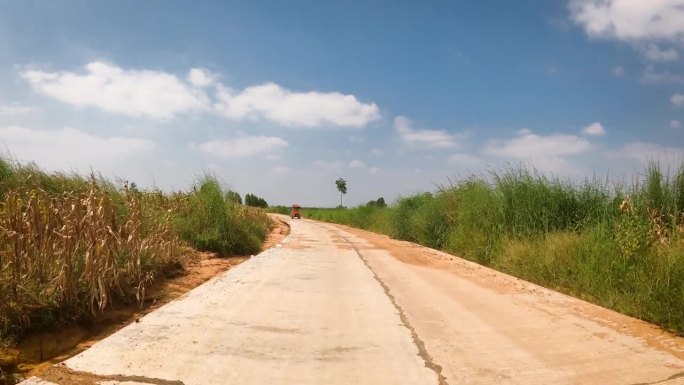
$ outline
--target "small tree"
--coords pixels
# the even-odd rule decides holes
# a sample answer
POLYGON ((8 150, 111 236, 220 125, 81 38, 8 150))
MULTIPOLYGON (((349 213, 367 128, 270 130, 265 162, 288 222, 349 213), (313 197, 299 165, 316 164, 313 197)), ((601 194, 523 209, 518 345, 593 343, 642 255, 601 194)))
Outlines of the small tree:
POLYGON ((346 181, 342 178, 337 179, 335 182, 337 189, 340 193, 340 206, 342 206, 342 196, 347 193, 347 188, 346 181))

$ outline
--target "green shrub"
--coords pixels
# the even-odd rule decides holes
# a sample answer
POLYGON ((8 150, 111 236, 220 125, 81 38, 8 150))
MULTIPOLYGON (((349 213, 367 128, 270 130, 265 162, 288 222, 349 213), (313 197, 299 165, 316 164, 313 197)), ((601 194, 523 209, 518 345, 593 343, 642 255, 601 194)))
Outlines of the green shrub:
POLYGON ((177 215, 175 223, 178 231, 182 238, 188 241, 198 249, 216 252, 222 255, 255 253, 259 251, 261 243, 266 236, 269 228, 270 222, 264 213, 257 209, 243 208, 232 199, 227 199, 218 181, 210 176, 205 176, 195 187, 193 193, 189 196, 186 209, 177 215))

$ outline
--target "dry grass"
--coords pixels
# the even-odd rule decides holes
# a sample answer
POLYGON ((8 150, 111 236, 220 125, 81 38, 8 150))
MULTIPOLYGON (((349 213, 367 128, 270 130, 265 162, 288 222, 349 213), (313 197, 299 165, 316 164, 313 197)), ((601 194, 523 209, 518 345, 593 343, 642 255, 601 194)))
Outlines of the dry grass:
POLYGON ((85 313, 95 314, 116 300, 126 300, 134 296, 140 302, 145 294, 145 289, 164 268, 181 263, 180 241, 173 231, 170 211, 160 210, 158 205, 152 212, 142 203, 157 197, 124 189, 120 202, 115 202, 116 194, 106 190, 94 180, 90 180, 84 192, 65 192, 55 197, 42 189, 12 190, 5 193, 0 202, 0 332, 16 332, 32 326, 41 326, 78 317, 85 313))
POLYGON ((210 176, 205 176, 189 191, 166 194, 160 191, 140 191, 134 185, 118 187, 101 177, 84 178, 76 174, 46 173, 32 164, 24 165, 0 157, 0 343, 32 329, 43 329, 88 319, 111 305, 143 303, 146 291, 154 281, 184 269, 188 253, 181 252, 191 246, 202 251, 214 251, 223 256, 257 253, 272 224, 263 210, 243 207, 228 198, 218 181, 210 176))

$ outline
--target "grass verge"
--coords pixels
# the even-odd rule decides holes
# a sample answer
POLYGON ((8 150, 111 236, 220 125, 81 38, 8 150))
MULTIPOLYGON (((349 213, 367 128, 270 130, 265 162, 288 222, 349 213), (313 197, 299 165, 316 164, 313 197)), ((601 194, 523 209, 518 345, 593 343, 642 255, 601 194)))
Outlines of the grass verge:
POLYGON ((680 333, 684 332, 684 165, 669 173, 653 162, 634 184, 627 186, 610 186, 597 180, 574 183, 548 177, 526 167, 507 168, 482 176, 475 176, 458 181, 433 193, 424 193, 402 198, 386 209, 365 205, 350 209, 309 209, 306 214, 309 218, 344 224, 381 233, 446 251, 532 282, 570 294, 635 317, 644 319, 680 333))

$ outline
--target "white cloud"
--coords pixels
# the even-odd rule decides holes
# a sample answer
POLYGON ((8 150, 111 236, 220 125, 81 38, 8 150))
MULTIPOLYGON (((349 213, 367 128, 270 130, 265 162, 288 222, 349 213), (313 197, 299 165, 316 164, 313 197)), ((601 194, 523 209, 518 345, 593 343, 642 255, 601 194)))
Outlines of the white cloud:
POLYGON ((674 106, 679 107, 684 107, 684 94, 674 94, 670 99, 671 102, 674 106))
POLYGON ((373 103, 360 103, 354 95, 347 95, 336 92, 325 93, 317 92, 294 92, 286 89, 274 83, 267 83, 260 85, 249 87, 237 93, 225 87, 219 87, 217 93, 218 102, 214 106, 217 112, 230 119, 239 120, 246 119, 257 120, 264 119, 287 126, 298 127, 313 127, 329 125, 343 127, 360 128, 375 120, 380 118, 379 108, 373 103))
POLYGON ((521 130, 518 137, 508 140, 491 140, 485 147, 484 152, 488 155, 503 157, 532 158, 539 157, 575 155, 587 151, 591 148, 591 144, 585 139, 574 135, 558 134, 553 134, 545 136, 537 135, 528 130, 521 130))
POLYGON ((684 76, 674 73, 668 72, 670 71, 657 72, 650 66, 645 69, 645 70, 640 80, 642 83, 649 84, 684 84, 684 76))
POLYGON ((367 171, 372 175, 376 174, 381 170, 377 167, 372 167, 367 171))
POLYGON ((612 72, 614 76, 619 77, 624 77, 626 74, 626 72, 623 67, 619 66, 617 66, 613 68, 612 72))
POLYGON ((273 167, 271 171, 275 173, 279 173, 280 174, 289 172, 291 170, 287 167, 283 166, 275 166, 277 167, 273 167))
POLYGON ((210 104, 205 94, 180 80, 175 76, 168 73, 148 70, 125 70, 116 66, 97 61, 85 65, 86 72, 82 74, 64 71, 60 72, 47 72, 31 70, 21 72, 21 77, 28 81, 37 92, 77 107, 93 107, 109 112, 118 113, 133 117, 146 117, 158 119, 169 119, 178 114, 207 109, 210 104))
POLYGON ((210 85, 214 84, 215 80, 213 75, 207 70, 199 68, 192 68, 189 72, 187 79, 193 85, 197 87, 206 87, 210 85))
POLYGON ((625 144, 619 151, 609 154, 615 157, 621 157, 634 159, 641 162, 654 161, 661 161, 666 163, 675 162, 675 164, 684 160, 684 149, 682 148, 663 146, 658 144, 642 142, 637 141, 625 144))
POLYGON ((481 164, 482 160, 478 157, 466 154, 454 154, 448 158, 447 162, 453 164, 467 166, 473 166, 481 164))
POLYGON ((83 73, 65 71, 51 72, 32 70, 21 71, 20 75, 37 92, 60 101, 80 108, 93 107, 107 112, 118 113, 133 117, 147 117, 157 119, 169 119, 181 114, 196 112, 213 112, 233 120, 265 120, 282 125, 296 127, 311 127, 330 126, 360 128, 381 117, 378 106, 373 103, 362 103, 355 96, 336 92, 293 92, 274 83, 269 83, 248 87, 238 93, 217 81, 217 76, 202 68, 192 68, 184 80, 166 72, 147 70, 128 70, 96 60, 86 65, 83 73), (208 87, 216 90, 215 95, 206 92, 208 87))
POLYGON ((0 116, 10 116, 27 114, 33 111, 33 109, 29 107, 25 106, 11 105, 0 105, 0 116))
POLYGON ((589 136, 603 136, 607 133, 606 132, 604 128, 601 124, 600 122, 595 122, 590 124, 582 129, 582 133, 589 136))
POLYGON ((684 37, 684 0, 570 0, 568 4, 571 14, 571 19, 583 28, 590 37, 601 38, 612 38, 632 42, 650 40, 676 40, 684 37))
POLYGON ((394 127, 400 138, 405 144, 431 148, 446 148, 455 147, 457 144, 456 140, 465 138, 465 134, 453 135, 443 130, 414 129, 411 121, 407 118, 403 116, 397 116, 394 120, 394 127))
POLYGON ((375 156, 380 156, 384 154, 385 153, 381 150, 377 148, 373 148, 372 150, 371 148, 371 154, 375 156))
POLYGON ((669 124, 671 128, 681 128, 682 126, 682 122, 678 120, 671 120, 669 124))
POLYGON ((0 127, 0 144, 7 147, 8 151, 21 162, 36 162, 39 166, 49 170, 72 170, 80 172, 89 172, 91 167, 98 171, 102 171, 101 167, 108 167, 135 156, 152 152, 156 147, 155 143, 149 140, 131 137, 104 137, 93 135, 77 129, 68 127, 57 130, 42 130, 16 126, 0 127))
POLYGON ((269 161, 277 161, 281 160, 282 157, 280 155, 274 154, 269 154, 265 156, 265 159, 269 161))
POLYGON ((350 160, 349 167, 352 169, 356 169, 363 168, 365 167, 365 163, 359 160, 352 160, 351 162, 350 160))
POLYGON ((653 44, 649 44, 646 46, 641 48, 641 52, 647 60, 654 62, 669 62, 677 60, 679 58, 678 53, 675 49, 671 48, 664 50, 660 49, 657 45, 653 44))
POLYGON ((271 152, 271 151, 287 147, 289 145, 287 141, 277 137, 253 136, 231 139, 223 140, 214 140, 199 144, 197 148, 207 153, 225 158, 229 158, 248 157, 271 152))

